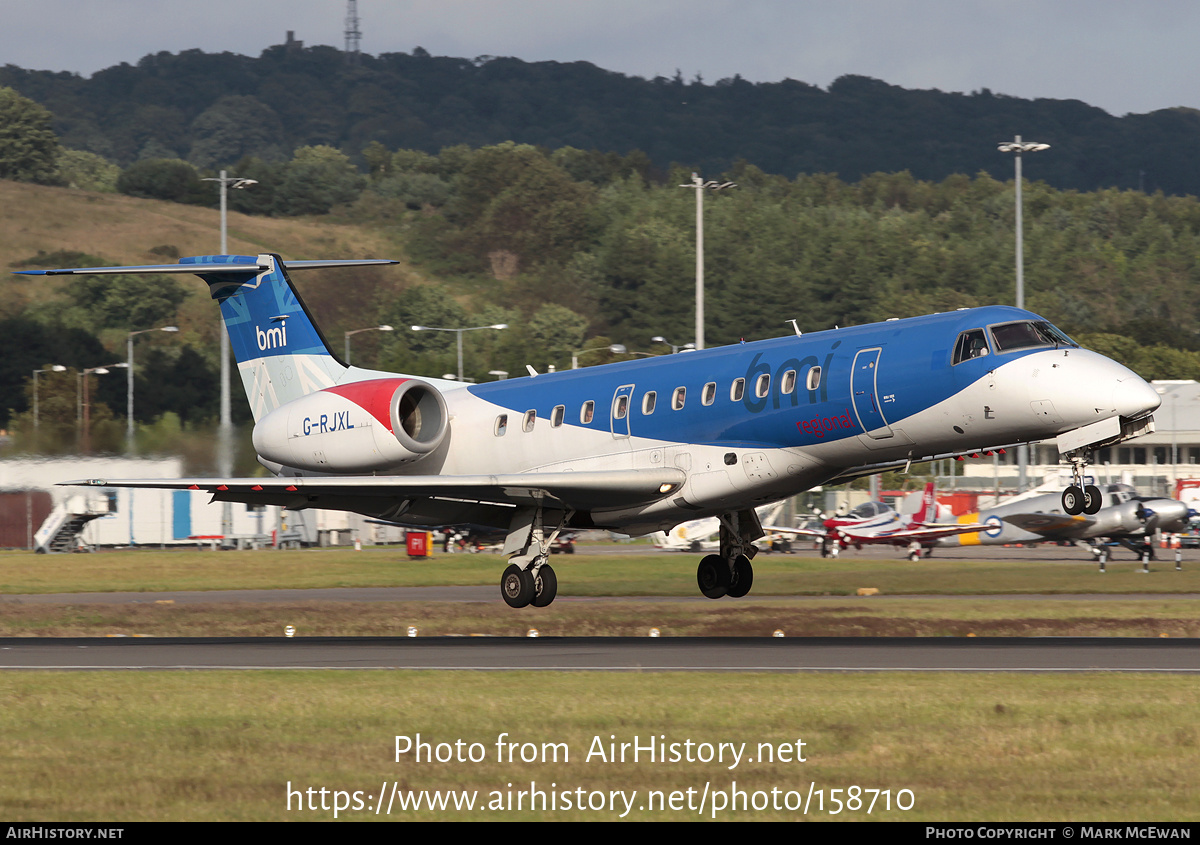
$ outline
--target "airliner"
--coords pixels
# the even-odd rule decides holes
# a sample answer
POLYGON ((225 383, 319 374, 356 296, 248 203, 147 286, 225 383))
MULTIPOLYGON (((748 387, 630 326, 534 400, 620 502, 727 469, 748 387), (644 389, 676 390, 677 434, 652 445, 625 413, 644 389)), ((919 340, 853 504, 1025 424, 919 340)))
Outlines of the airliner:
MULTIPOLYGON (((696 584, 707 598, 745 596, 753 585, 753 541, 764 533, 754 508, 811 488, 924 461, 1053 438, 1080 478, 1091 450, 1150 431, 1160 396, 1123 365, 1080 347, 1043 317, 1013 307, 991 306, 794 335, 699 351, 480 384, 369 370, 345 364, 319 330, 288 275, 299 270, 393 263, 385 260, 284 262, 277 254, 189 256, 169 265, 24 271, 32 275, 193 273, 206 282, 220 307, 255 421, 252 444, 271 478, 87 480, 84 485, 204 490, 216 501, 342 510, 418 527, 465 523, 495 526, 506 533, 501 594, 510 607, 547 606, 556 598, 557 578, 548 562, 550 546, 562 531, 597 527, 638 536, 709 516, 720 520, 719 551, 699 561, 696 584)), ((1077 480, 1064 493, 1072 508, 1090 504, 1077 480)))

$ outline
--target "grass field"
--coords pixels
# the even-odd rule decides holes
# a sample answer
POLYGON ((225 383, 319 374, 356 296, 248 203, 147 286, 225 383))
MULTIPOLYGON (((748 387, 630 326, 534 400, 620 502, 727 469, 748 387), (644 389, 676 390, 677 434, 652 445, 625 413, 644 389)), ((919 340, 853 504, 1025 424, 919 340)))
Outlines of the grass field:
MULTIPOLYGON (((512 611, 489 589, 484 601, 417 601, 357 602, 308 599, 249 603, 215 599, 211 602, 130 601, 102 604, 64 602, 49 604, 0 598, 0 636, 277 636, 290 624, 303 636, 395 636, 414 626, 424 635, 521 635, 534 626, 545 636, 644 636, 654 626, 665 636, 768 636, 779 629, 789 636, 1200 636, 1200 600, 1172 594, 1200 595, 1200 568, 1190 564, 1178 573, 1170 562, 1156 563, 1148 576, 1133 562, 1113 563, 1103 576, 1086 558, 1049 563, 1020 559, 898 561, 888 558, 826 560, 813 556, 761 556, 756 560, 753 599, 714 602, 696 599, 693 556, 627 553, 559 556, 553 560, 560 582, 560 599, 549 608, 512 611), (854 597, 858 587, 876 587, 887 599, 854 597), (1056 596, 1087 594, 1096 598, 1032 599, 1028 595, 1056 596), (650 597, 693 599, 684 603, 650 597)), ((285 552, 207 552, 147 550, 66 556, 0 555, 0 594, 191 591, 296 588, 495 585, 502 562, 497 555, 435 555, 430 561, 411 562, 396 549, 362 551, 329 549, 285 552)))
MULTIPOLYGON (((498 585, 503 565, 500 555, 435 554, 427 561, 409 561, 401 549, 377 548, 360 552, 338 548, 263 552, 162 551, 151 549, 80 555, 35 556, 25 552, 0 553, 0 594, 117 591, 211 590, 391 586, 498 585)), ((1111 562, 1105 574, 1079 552, 1073 559, 1050 562, 1000 556, 969 560, 934 557, 913 563, 892 556, 826 559, 813 555, 757 556, 752 596, 853 595, 860 587, 874 587, 887 595, 964 595, 1128 593, 1159 594, 1200 593, 1200 565, 1190 563, 1177 572, 1170 561, 1155 562, 1148 578, 1132 560, 1111 562)), ((560 596, 696 596, 696 555, 649 553, 555 555, 552 562, 558 575, 560 596)))
POLYGON ((618 819, 626 803, 607 804, 612 790, 631 798, 630 819, 780 820, 804 818, 797 809, 813 783, 826 810, 809 798, 810 819, 1162 821, 1196 819, 1200 809, 1194 778, 1199 730, 1195 722, 1197 695, 1193 679, 1167 676, 787 675, 387 672, 261 672, 233 673, 6 673, 0 676, 4 754, 0 756, 0 813, 8 820, 251 820, 332 818, 336 791, 360 792, 361 810, 338 813, 342 819, 618 819), (401 811, 373 815, 375 797, 393 790, 476 790, 479 806, 498 800, 501 809, 401 811), (619 761, 620 743, 677 743, 679 762, 619 761), (396 736, 419 736, 448 761, 418 762, 411 751, 396 759, 396 736), (531 783, 555 800, 558 811, 515 807, 531 783), (719 743, 745 744, 741 763, 698 760, 719 743), (834 798, 850 801, 852 788, 889 790, 890 812, 878 792, 834 815, 834 798), (798 752, 806 761, 765 762, 765 744, 798 752), (564 792, 576 801, 580 790, 604 809, 562 810, 564 792), (497 737, 520 745, 511 762, 497 759, 497 737), (728 809, 734 788, 744 793, 747 808, 728 809), (558 744, 556 761, 542 743, 558 744), (461 739, 462 763, 451 748, 461 739), (606 760, 614 742, 619 760, 606 760))
MULTIPOLYGON (((1197 688, 1191 676, 1091 674, 652 674, 392 671, 92 672, 6 671, 0 677, 0 816, 14 821, 299 820, 353 819, 749 820, 1188 821, 1200 817, 1200 800, 1192 782, 1200 737, 1197 688), (654 739, 685 754, 679 762, 607 762, 588 752, 654 739), (475 750, 479 762, 396 760, 396 736, 417 736, 444 752, 475 750), (398 802, 449 790, 476 809, 401 809, 398 802), (795 749, 801 740, 806 762, 762 761, 766 747, 795 749), (742 762, 686 760, 691 754, 742 747, 742 762), (498 760, 495 742, 504 732, 530 759, 498 760), (389 795, 391 813, 374 814, 380 793, 389 795)), ((1144 576, 1130 560, 1111 565, 1104 576, 1087 559, 1049 563, 1020 559, 903 561, 759 556, 753 600, 737 602, 643 598, 694 595, 694 556, 621 554, 556 557, 561 599, 548 609, 513 611, 498 602, 236 602, 103 604, 20 602, 13 594, 447 584, 496 586, 500 557, 461 555, 412 564, 395 550, 216 553, 140 551, 71 556, 0 554, 0 635, 272 635, 291 623, 304 634, 399 634, 412 624, 423 634, 520 634, 533 625, 545 635, 643 634, 652 623, 667 636, 714 635, 767 636, 777 626, 790 635, 1030 635, 1199 636, 1200 601, 1170 594, 1200 592, 1200 567, 1158 563, 1144 576), (852 597, 860 586, 878 586, 887 598, 852 597)))

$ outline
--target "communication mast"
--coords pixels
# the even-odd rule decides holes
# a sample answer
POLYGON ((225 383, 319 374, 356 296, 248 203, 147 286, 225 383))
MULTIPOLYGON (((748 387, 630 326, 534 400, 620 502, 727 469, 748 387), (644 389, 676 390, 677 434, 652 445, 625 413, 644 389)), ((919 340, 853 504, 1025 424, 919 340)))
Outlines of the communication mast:
POLYGON ((357 14, 357 0, 347 0, 347 11, 345 21, 345 48, 346 60, 349 65, 356 66, 360 63, 360 46, 361 32, 359 26, 359 18, 357 14))

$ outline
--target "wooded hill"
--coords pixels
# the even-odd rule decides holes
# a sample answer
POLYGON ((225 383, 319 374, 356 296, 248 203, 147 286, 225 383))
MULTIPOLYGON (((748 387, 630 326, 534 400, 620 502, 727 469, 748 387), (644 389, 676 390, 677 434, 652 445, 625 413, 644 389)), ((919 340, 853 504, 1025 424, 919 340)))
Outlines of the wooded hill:
MULTIPOLYGON (((455 370, 454 335, 405 331, 412 324, 452 327, 509 323, 510 330, 467 334, 467 377, 486 381, 489 371, 569 366, 571 353, 616 342, 642 354, 666 351, 649 339, 661 334, 677 345, 692 340, 695 206, 683 171, 672 171, 664 183, 649 182, 620 159, 561 150, 551 154, 512 143, 472 150, 452 147, 438 156, 376 149, 377 173, 356 200, 320 217, 278 218, 232 214, 231 251, 280 251, 286 258, 401 257, 402 267, 305 274, 296 279, 337 350, 345 331, 387 323, 398 331, 359 334, 354 341, 355 362, 435 377, 455 370), (440 183, 443 199, 414 207, 395 192, 423 175, 440 183)), ((873 175, 852 184, 826 174, 787 179, 744 164, 724 174, 739 186, 710 196, 706 205, 707 329, 710 346, 787 334, 791 317, 808 331, 1013 299, 1014 186, 982 175, 925 183, 906 173, 873 175)), ((1200 202, 1133 191, 1061 192, 1039 182, 1025 187, 1027 304, 1087 344, 1126 362, 1147 378, 1200 378, 1197 294, 1200 290, 1200 202)), ((215 415, 216 315, 201 286, 175 277, 116 277, 47 280, 7 277, 0 337, 0 383, 13 413, 27 413, 30 372, 51 362, 79 368, 123 360, 126 332, 175 323, 182 333, 140 339, 137 418, 147 424, 168 410, 186 423, 215 415)), ((217 211, 162 201, 0 181, 0 259, 11 268, 157 262, 214 250, 217 211)), ((101 397, 120 415, 123 379, 100 380, 101 397)), ((581 356, 584 365, 605 361, 605 352, 581 356)), ((63 408, 65 424, 73 421, 74 406, 63 408)))
MULTIPOLYGON (((453 334, 407 331, 414 323, 448 328, 508 323, 505 331, 466 334, 466 377, 568 366, 573 352, 621 343, 639 355, 665 352, 659 334, 678 346, 693 340, 694 198, 682 188, 693 165, 738 187, 710 194, 706 203, 707 341, 712 346, 787 334, 793 317, 804 332, 1013 299, 1014 187, 1009 160, 994 150, 1013 130, 1055 146, 1032 161, 1025 193, 1027 304, 1089 346, 1127 363, 1146 378, 1200 378, 1200 203, 1194 198, 1128 188, 1132 154, 1162 152, 1145 184, 1184 185, 1198 162, 1173 160, 1176 140, 1195 137, 1194 112, 1174 111, 1117 119, 1082 104, 906 91, 862 78, 840 79, 828 92, 793 82, 763 85, 622 77, 587 65, 433 58, 420 52, 365 58, 362 69, 347 68, 337 50, 276 48, 258 58, 164 53, 85 78, 4 68, 0 78, 51 108, 53 114, 0 86, 0 177, 94 187, 95 191, 0 181, 0 264, 12 268, 158 263, 217 250, 216 191, 199 177, 226 163, 258 184, 231 194, 231 252, 302 258, 392 257, 401 267, 302 274, 297 281, 336 351, 347 331, 387 323, 397 331, 360 333, 353 341, 354 363, 434 377, 456 370, 453 334)), ((31 373, 52 363, 80 369, 124 360, 127 333, 176 324, 180 333, 139 338, 136 410, 144 448, 160 448, 173 432, 207 426, 216 414, 217 317, 201 285, 175 276, 50 279, 7 278, 0 301, 0 424, 16 430, 20 447, 71 449, 77 412, 75 371, 42 374, 41 442, 30 440, 31 373)), ((96 378, 99 448, 121 448, 124 378, 96 378)), ((598 364, 609 354, 591 351, 580 362, 598 364)))
POLYGON ((709 84, 700 79, 631 77, 585 63, 525 62, 518 59, 485 56, 472 59, 430 56, 425 50, 362 57, 357 67, 348 65, 341 50, 323 46, 307 48, 294 44, 269 47, 258 58, 196 50, 148 55, 135 65, 121 64, 90 76, 3 67, 0 81, 51 109, 63 146, 97 153, 123 166, 144 158, 183 158, 202 168, 233 164, 246 156, 281 162, 303 145, 337 146, 362 166, 361 152, 370 142, 433 153, 457 143, 477 147, 509 141, 555 149, 567 146, 622 154, 640 150, 662 173, 673 161, 712 175, 743 159, 770 173, 794 178, 798 174, 835 173, 852 182, 874 172, 910 171, 916 179, 940 181, 953 174, 986 172, 1001 180, 1012 175, 1012 160, 995 148, 1016 133, 1053 146, 1030 163, 1027 174, 1062 189, 1137 188, 1179 195, 1200 194, 1200 111, 1182 108, 1118 117, 1078 101, 1026 100, 983 90, 967 94, 905 89, 862 76, 844 76, 825 89, 794 80, 755 84, 736 76, 709 84))

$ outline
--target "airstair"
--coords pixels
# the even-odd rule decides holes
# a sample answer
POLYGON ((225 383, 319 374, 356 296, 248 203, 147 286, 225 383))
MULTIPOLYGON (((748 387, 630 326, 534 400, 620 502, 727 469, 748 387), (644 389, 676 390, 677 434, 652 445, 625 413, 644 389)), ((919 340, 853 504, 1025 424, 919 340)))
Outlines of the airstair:
POLYGON ((115 502, 110 496, 91 494, 76 494, 57 504, 34 535, 34 548, 36 553, 65 553, 89 550, 89 545, 81 538, 84 527, 92 520, 107 515, 115 510, 115 502))

